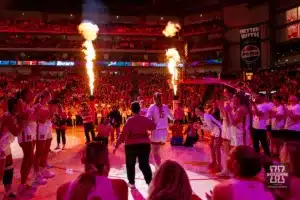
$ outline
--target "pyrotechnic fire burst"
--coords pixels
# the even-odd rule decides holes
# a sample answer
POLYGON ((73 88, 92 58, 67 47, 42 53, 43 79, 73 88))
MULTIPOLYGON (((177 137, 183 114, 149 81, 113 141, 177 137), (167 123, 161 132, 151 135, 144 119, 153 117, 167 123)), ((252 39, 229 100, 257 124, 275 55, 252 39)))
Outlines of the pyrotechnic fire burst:
POLYGON ((168 66, 169 72, 172 76, 171 82, 173 86, 174 94, 175 96, 177 93, 177 87, 178 75, 178 71, 176 67, 177 65, 180 61, 180 56, 178 52, 175 48, 171 48, 166 51, 166 56, 168 60, 168 66))
MULTIPOLYGON (((177 94, 177 90, 178 72, 177 65, 180 61, 180 56, 178 52, 175 48, 171 48, 166 51, 166 56, 168 60, 168 67, 169 71, 172 76, 172 78, 171 82, 173 86, 174 94, 175 95, 177 94)), ((181 28, 180 24, 171 22, 168 22, 167 26, 166 27, 163 31, 163 33, 165 36, 166 37, 174 37, 176 34, 181 28)))
POLYGON ((168 22, 168 23, 164 30, 163 31, 163 35, 166 37, 174 37, 176 34, 181 28, 180 24, 172 22, 168 22))
POLYGON ((84 52, 86 61, 86 66, 87 74, 89 78, 89 80, 90 94, 93 95, 94 91, 94 83, 95 79, 94 70, 94 65, 93 61, 96 57, 95 48, 94 50, 93 42, 97 37, 98 32, 99 30, 98 26, 90 22, 82 22, 78 27, 79 33, 83 36, 85 40, 83 44, 83 49, 82 51, 84 52))

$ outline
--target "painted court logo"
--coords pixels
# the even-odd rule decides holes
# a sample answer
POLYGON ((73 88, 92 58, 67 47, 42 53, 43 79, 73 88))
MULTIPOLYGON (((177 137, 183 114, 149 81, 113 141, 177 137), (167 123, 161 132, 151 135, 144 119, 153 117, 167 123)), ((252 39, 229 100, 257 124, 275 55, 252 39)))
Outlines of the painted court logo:
POLYGON ((288 177, 289 177, 287 169, 288 169, 286 165, 278 164, 280 165, 271 165, 270 168, 270 172, 267 172, 266 175, 266 179, 268 182, 268 187, 271 188, 287 188, 288 186, 288 177))

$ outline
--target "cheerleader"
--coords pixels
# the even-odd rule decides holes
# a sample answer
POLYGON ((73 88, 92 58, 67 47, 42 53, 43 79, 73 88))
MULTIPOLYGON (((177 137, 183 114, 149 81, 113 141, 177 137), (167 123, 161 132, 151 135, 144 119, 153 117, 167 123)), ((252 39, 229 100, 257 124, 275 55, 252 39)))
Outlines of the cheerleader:
POLYGON ((50 103, 49 108, 47 105, 51 98, 51 94, 47 91, 44 91, 37 97, 36 102, 35 108, 38 112, 38 126, 36 142, 36 149, 34 161, 35 183, 38 184, 46 184, 46 181, 47 182, 45 178, 51 178, 55 176, 56 175, 52 172, 51 172, 46 169, 47 164, 47 160, 50 149, 52 138, 52 124, 51 119, 54 113, 54 108, 50 103))
POLYGON ((167 105, 163 104, 162 103, 162 94, 158 92, 157 91, 154 95, 154 104, 151 105, 148 109, 147 114, 147 118, 148 118, 154 121, 156 125, 156 129, 153 131, 151 135, 152 151, 154 158, 156 166, 159 166, 161 163, 161 159, 160 152, 161 146, 165 144, 168 138, 168 118, 172 120, 174 120, 174 118, 170 110, 167 105))
POLYGON ((26 115, 30 115, 32 116, 31 120, 30 120, 22 133, 18 136, 18 140, 19 144, 23 151, 23 158, 20 171, 21 175, 21 183, 18 189, 19 194, 23 193, 26 189, 30 189, 32 187, 26 184, 31 168, 33 164, 34 152, 34 148, 35 144, 37 127, 36 118, 37 114, 32 106, 34 98, 34 95, 32 91, 27 89, 24 89, 17 94, 17 97, 23 104, 24 105, 22 109, 24 111, 20 114, 26 115))
POLYGON ((5 188, 5 196, 12 198, 17 197, 11 191, 11 186, 14 174, 13 162, 10 145, 14 141, 15 137, 21 134, 28 123, 31 119, 31 115, 22 115, 23 119, 17 118, 18 112, 19 114, 19 109, 23 107, 22 102, 23 101, 19 101, 15 98, 10 98, 7 103, 7 112, 4 113, 1 119, 0 134, 0 180, 1 178, 5 188))

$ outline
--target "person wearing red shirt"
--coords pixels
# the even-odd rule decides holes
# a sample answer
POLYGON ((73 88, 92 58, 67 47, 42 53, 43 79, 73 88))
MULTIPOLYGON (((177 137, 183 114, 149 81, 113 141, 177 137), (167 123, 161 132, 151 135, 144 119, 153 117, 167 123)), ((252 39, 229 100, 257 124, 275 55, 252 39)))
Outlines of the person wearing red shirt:
POLYGON ((183 143, 183 126, 180 121, 181 120, 175 120, 174 126, 173 124, 170 128, 172 132, 171 145, 174 146, 181 146, 183 143))

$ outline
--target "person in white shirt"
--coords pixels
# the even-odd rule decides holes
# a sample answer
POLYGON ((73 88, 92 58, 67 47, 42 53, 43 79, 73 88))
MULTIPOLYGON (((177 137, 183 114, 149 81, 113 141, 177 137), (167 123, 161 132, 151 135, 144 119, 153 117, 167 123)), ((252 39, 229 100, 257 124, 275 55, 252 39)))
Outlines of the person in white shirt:
POLYGON ((252 102, 252 112, 253 116, 252 127, 253 127, 252 134, 253 148, 258 152, 260 152, 260 147, 259 145, 261 144, 264 151, 265 155, 270 156, 270 152, 269 145, 267 137, 267 122, 269 118, 270 106, 266 103, 265 102, 265 97, 262 93, 255 97, 255 102, 252 102))
POLYGON ((156 125, 156 129, 151 133, 152 152, 157 167, 161 164, 161 159, 160 152, 161 146, 165 144, 168 138, 168 118, 172 120, 174 120, 174 118, 168 106, 164 104, 162 104, 162 94, 158 92, 157 91, 154 95, 154 104, 151 105, 148 109, 146 117, 154 121, 156 125))
POLYGON ((280 146, 282 146, 281 141, 282 136, 285 136, 281 133, 283 133, 283 129, 285 124, 285 108, 283 104, 282 103, 282 97, 277 95, 273 96, 273 101, 274 105, 270 113, 271 123, 271 148, 272 154, 277 157, 279 156, 280 146))
POLYGON ((206 113, 205 112, 203 107, 196 107, 195 112, 196 116, 200 118, 202 122, 201 129, 209 131, 211 135, 211 141, 210 145, 211 157, 212 162, 208 165, 208 168, 214 170, 214 172, 221 172, 222 170, 221 157, 221 152, 220 150, 222 138, 221 137, 221 132, 222 124, 217 120, 210 114, 206 113))
POLYGON ((286 119, 285 128, 284 126, 285 131, 286 139, 291 140, 300 140, 300 107, 299 100, 295 95, 291 95, 288 100, 288 104, 287 108, 285 112, 286 119))

